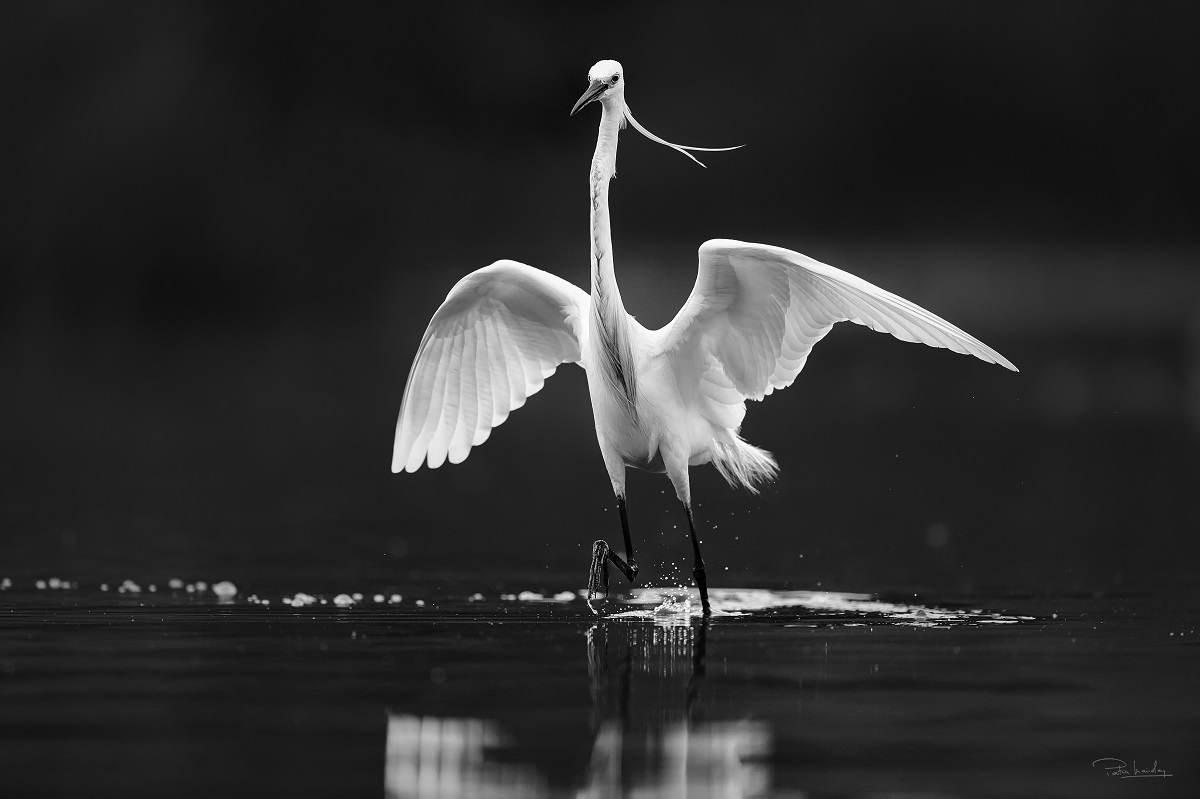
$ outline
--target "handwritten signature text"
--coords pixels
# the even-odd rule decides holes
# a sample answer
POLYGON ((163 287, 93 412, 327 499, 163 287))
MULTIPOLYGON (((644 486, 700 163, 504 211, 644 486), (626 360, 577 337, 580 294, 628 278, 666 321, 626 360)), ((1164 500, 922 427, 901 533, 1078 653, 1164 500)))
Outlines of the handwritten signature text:
POLYGON ((1168 777, 1175 776, 1158 767, 1157 761, 1154 761, 1152 766, 1148 768, 1139 768, 1135 759, 1130 767, 1125 761, 1116 758, 1101 758, 1093 761, 1092 766, 1103 768, 1107 776, 1124 778, 1159 777, 1168 777))

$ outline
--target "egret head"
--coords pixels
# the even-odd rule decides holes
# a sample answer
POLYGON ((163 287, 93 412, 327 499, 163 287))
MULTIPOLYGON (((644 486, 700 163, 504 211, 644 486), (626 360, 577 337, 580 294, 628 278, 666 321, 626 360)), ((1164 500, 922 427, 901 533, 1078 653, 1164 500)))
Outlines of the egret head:
POLYGON ((589 71, 589 78, 590 84, 587 90, 576 103, 571 112, 572 116, 586 105, 595 100, 604 100, 624 90, 623 70, 620 63, 614 60, 600 60, 589 71))
POLYGON ((704 148, 679 145, 669 142, 651 133, 634 119, 624 99, 625 78, 623 69, 620 63, 614 60, 600 60, 589 71, 589 87, 576 103, 571 112, 572 117, 582 108, 595 100, 606 101, 616 96, 619 100, 619 112, 623 115, 622 128, 626 121, 642 134, 653 141, 676 150, 702 166, 705 166, 688 151, 723 151, 735 149, 741 146, 720 148, 704 148))

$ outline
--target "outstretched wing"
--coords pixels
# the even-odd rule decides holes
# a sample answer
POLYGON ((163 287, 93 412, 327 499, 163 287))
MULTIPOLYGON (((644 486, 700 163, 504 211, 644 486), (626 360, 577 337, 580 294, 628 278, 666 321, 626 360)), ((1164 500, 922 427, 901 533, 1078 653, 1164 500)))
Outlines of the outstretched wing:
POLYGON ((813 346, 839 321, 851 321, 909 342, 918 342, 974 356, 1016 371, 1016 367, 999 353, 958 328, 913 303, 846 272, 785 248, 727 240, 711 240, 700 246, 698 279, 688 300, 664 333, 662 350, 715 359, 735 389, 746 398, 760 399, 775 390, 789 386, 801 371, 813 346))
POLYGON ((453 288, 428 325, 408 378, 397 426, 391 471, 416 471, 424 461, 434 469, 448 459, 454 464, 465 460, 471 448, 484 443, 493 428, 504 422, 510 412, 523 404, 563 362, 579 362, 590 297, 584 291, 557 276, 514 261, 503 260, 467 275, 453 288))

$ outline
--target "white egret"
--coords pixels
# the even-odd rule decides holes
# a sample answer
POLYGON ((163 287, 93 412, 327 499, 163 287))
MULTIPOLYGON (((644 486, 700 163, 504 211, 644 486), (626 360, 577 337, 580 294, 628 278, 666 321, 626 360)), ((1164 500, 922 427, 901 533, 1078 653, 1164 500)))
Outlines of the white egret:
POLYGON ((688 467, 711 462, 731 485, 752 490, 778 473, 773 455, 744 441, 739 434, 748 399, 758 400, 793 383, 812 349, 838 321, 851 321, 899 338, 972 355, 1015 371, 1013 364, 985 344, 919 306, 848 273, 784 248, 723 239, 709 240, 699 247, 699 272, 693 291, 674 319, 660 330, 647 330, 625 311, 615 276, 608 199, 615 168, 619 131, 627 121, 643 134, 696 160, 689 151, 711 149, 675 145, 652 134, 634 120, 625 101, 625 74, 619 62, 604 59, 589 70, 589 86, 570 114, 597 100, 603 109, 590 175, 590 294, 557 276, 511 260, 501 260, 468 275, 454 286, 426 329, 408 378, 397 425, 392 465, 394 473, 461 462, 563 363, 576 363, 585 368, 600 450, 617 500, 626 550, 623 560, 602 540, 594 543, 587 600, 607 586, 609 560, 632 582, 638 573, 626 511, 626 466, 666 473, 686 513, 694 556, 693 573, 705 614, 710 613, 705 571, 693 519, 688 467))

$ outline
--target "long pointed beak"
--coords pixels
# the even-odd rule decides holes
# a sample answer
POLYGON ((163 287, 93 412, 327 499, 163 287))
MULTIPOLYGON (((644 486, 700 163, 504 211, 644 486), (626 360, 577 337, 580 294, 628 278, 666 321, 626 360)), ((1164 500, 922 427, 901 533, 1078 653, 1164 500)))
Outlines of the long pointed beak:
POLYGON ((603 81, 593 80, 589 87, 576 103, 570 113, 570 116, 574 116, 580 109, 594 100, 608 88, 608 84, 603 81))

